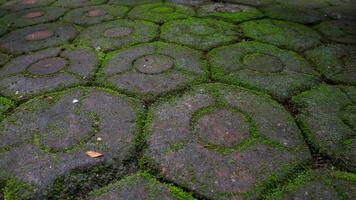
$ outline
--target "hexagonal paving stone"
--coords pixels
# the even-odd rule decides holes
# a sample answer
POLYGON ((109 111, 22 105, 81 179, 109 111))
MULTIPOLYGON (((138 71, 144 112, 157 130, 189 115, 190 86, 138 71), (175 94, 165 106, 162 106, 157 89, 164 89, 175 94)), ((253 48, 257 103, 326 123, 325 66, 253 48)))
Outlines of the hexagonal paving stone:
POLYGON ((16 185, 25 185, 15 195, 14 199, 32 199, 35 195, 37 199, 42 199, 52 187, 56 179, 69 173, 73 170, 114 163, 118 165, 125 159, 129 157, 134 148, 135 139, 138 128, 136 122, 142 111, 142 105, 138 101, 105 89, 93 88, 76 88, 65 91, 36 98, 22 105, 0 123, 0 180, 6 183, 5 190, 10 189, 7 185, 12 185, 12 181, 16 181, 16 185), (103 153, 101 157, 92 158, 85 154, 89 150, 103 153), (24 192, 25 188, 29 190, 24 192))
POLYGON ((269 5, 273 3, 274 3, 275 0, 224 0, 224 2, 235 3, 239 3, 248 5, 257 6, 264 6, 269 5))
POLYGON ((337 42, 348 43, 356 44, 356 31, 355 26, 356 28, 356 22, 354 21, 336 20, 332 20, 330 21, 324 21, 317 25, 316 28, 318 30, 322 33, 328 38, 332 40, 337 42))
POLYGON ((58 48, 53 49, 49 49, 18 57, 13 59, 2 68, 0 70, 0 90, 3 95, 18 99, 27 98, 31 96, 65 87, 81 84, 87 81, 92 76, 96 66, 98 63, 95 52, 85 49, 65 50, 63 51, 58 48))
POLYGON ((106 3, 108 1, 106 0, 57 0, 57 1, 54 5, 63 7, 74 8, 88 6, 92 6, 106 3))
POLYGON ((99 83, 121 90, 138 95, 146 99, 150 99, 167 92, 185 87, 194 82, 205 80, 205 64, 202 53, 182 46, 159 42, 140 45, 116 52, 111 55, 112 58, 103 67, 99 83))
POLYGON ((129 6, 133 6, 141 4, 154 3, 163 2, 163 0, 110 0, 109 3, 112 4, 116 4, 129 6))
POLYGON ((272 194, 266 197, 266 199, 274 200, 285 199, 283 200, 298 199, 320 199, 341 200, 348 199, 346 200, 356 199, 356 175, 351 173, 337 171, 319 170, 308 170, 295 178, 285 185, 280 187, 272 194))
POLYGON ((130 176, 120 181, 114 183, 104 188, 95 191, 90 194, 88 200, 97 200, 120 199, 130 200, 145 199, 151 199, 174 200, 195 200, 192 196, 173 186, 161 183, 148 174, 143 173, 139 173, 130 176))
POLYGON ((37 50, 49 47, 57 46, 71 40, 76 36, 77 32, 74 26, 72 25, 60 23, 51 23, 49 24, 41 24, 20 29, 15 30, 2 37, 0 40, 0 49, 8 52, 14 54, 19 54, 37 50))
POLYGON ((321 9, 320 11, 331 17, 335 19, 350 20, 356 20, 356 12, 355 3, 347 5, 332 6, 321 9))
POLYGON ((0 67, 6 63, 8 62, 9 58, 9 56, 0 52, 0 67))
POLYGON ((356 87, 348 86, 322 86, 320 87, 303 93, 293 98, 293 102, 297 107, 300 114, 298 116, 303 128, 307 135, 309 141, 323 153, 328 154, 336 162, 341 166, 351 171, 356 172, 356 139, 355 135, 356 129, 356 87))
POLYGON ((41 8, 36 8, 23 10, 9 14, 0 19, 0 23, 2 23, 6 24, 11 27, 23 27, 37 24, 49 22, 54 21, 58 19, 62 16, 63 16, 67 9, 63 8, 49 7, 43 7, 41 8))
POLYGON ((273 180, 285 177, 286 174, 310 159, 309 151, 298 128, 290 114, 276 102, 267 97, 242 88, 220 84, 207 84, 195 87, 189 92, 180 97, 153 105, 149 113, 150 122, 147 127, 148 137, 148 149, 145 153, 145 161, 158 169, 162 177, 209 199, 240 199, 244 195, 248 195, 253 199, 259 199, 260 193, 273 180))
POLYGON ((271 45, 255 42, 244 42, 233 45, 216 48, 208 54, 208 57, 212 67, 212 75, 214 79, 225 82, 241 84, 248 87, 266 91, 280 101, 284 101, 294 94, 307 89, 313 86, 319 82, 319 76, 317 72, 313 70, 313 67, 309 64, 300 56, 293 52, 280 49, 271 45))
POLYGON ((291 22, 276 20, 264 19, 246 22, 245 22, 240 25, 245 34, 249 37, 256 40, 272 44, 282 48, 285 48, 297 51, 303 51, 307 49, 315 46, 320 43, 321 36, 317 32, 310 28, 306 26, 299 24, 291 22))
POLYGON ((321 8, 326 7, 330 5, 330 0, 297 0, 274 0, 282 4, 293 6, 302 6, 306 8, 313 8, 313 9, 317 8, 321 8))
POLYGON ((4 117, 4 113, 10 109, 12 107, 14 107, 14 103, 10 100, 0 96, 0 122, 4 117))
POLYGON ((81 43, 86 44, 96 49, 100 49, 106 51, 113 50, 134 44, 148 42, 152 40, 159 35, 159 26, 153 23, 145 21, 139 20, 129 20, 123 19, 104 23, 87 28, 80 36, 78 40, 81 43))
POLYGON ((199 8, 197 12, 199 17, 212 17, 225 20, 232 22, 240 22, 253 19, 259 18, 263 16, 263 14, 257 9, 256 8, 244 5, 237 4, 221 3, 210 3, 212 4, 207 4, 203 5, 199 8))
POLYGON ((337 44, 335 45, 329 44, 331 45, 324 45, 308 51, 306 52, 306 56, 314 63, 319 71, 328 79, 336 83, 356 84, 356 76, 355 78, 356 70, 356 46, 341 45, 337 44))
POLYGON ((278 19, 283 20, 296 22, 306 24, 318 23, 319 22, 326 19, 326 17, 320 12, 316 10, 310 9, 300 6, 275 5, 273 5, 266 7, 262 8, 262 9, 267 16, 274 19, 278 19))
POLYGON ((186 6, 168 3, 156 3, 154 4, 147 4, 141 5, 136 7, 131 10, 128 16, 131 19, 139 19, 151 21, 158 23, 163 23, 171 20, 187 18, 187 17, 195 15, 195 11, 191 8, 186 6))
POLYGON ((197 49, 204 50, 208 50, 214 47, 236 41, 240 39, 240 33, 238 27, 232 24, 225 22, 213 19, 208 19, 188 18, 190 19, 177 20, 166 23, 162 26, 161 33, 161 38, 167 41, 181 44, 197 49))
POLYGON ((32 8, 47 6, 56 1, 54 0, 10 0, 1 5, 2 7, 2 8, 10 10, 15 11, 32 8))
POLYGON ((123 6, 116 5, 114 6, 106 5, 103 5, 99 6, 90 6, 76 9, 72 10, 68 13, 66 15, 63 20, 80 25, 89 25, 96 24, 101 22, 110 21, 114 19, 121 18, 127 13, 128 9, 127 7, 123 6))
POLYGON ((166 0, 166 2, 170 2, 180 4, 195 6, 201 5, 207 3, 211 3, 211 1, 209 0, 166 0))

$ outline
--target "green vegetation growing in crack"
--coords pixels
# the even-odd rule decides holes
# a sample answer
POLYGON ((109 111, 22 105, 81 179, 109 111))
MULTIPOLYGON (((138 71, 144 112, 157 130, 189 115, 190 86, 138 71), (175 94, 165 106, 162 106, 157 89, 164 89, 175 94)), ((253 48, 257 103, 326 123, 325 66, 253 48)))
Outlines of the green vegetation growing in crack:
MULTIPOLYGON (((169 196, 174 199, 181 200, 194 200, 193 196, 189 193, 188 193, 177 187, 172 184, 165 183, 160 182, 152 175, 146 172, 138 171, 140 172, 135 173, 107 186, 89 193, 88 197, 93 197, 93 198, 110 193, 117 193, 117 195, 124 195, 124 196, 133 192, 135 193, 135 196, 148 197, 151 199, 158 199, 163 198, 169 196), (140 191, 135 191, 133 190, 138 187, 140 187, 140 191)), ((120 198, 123 196, 119 196, 120 198)))
POLYGON ((0 183, 0 189, 2 189, 2 193, 0 193, 0 199, 1 197, 5 200, 26 200, 30 198, 32 193, 35 191, 33 187, 32 186, 28 184, 15 179, 9 179, 4 183, 0 183))
POLYGON ((2 120, 5 116, 7 111, 15 106, 15 103, 12 101, 6 98, 0 96, 0 121, 2 121, 2 120))

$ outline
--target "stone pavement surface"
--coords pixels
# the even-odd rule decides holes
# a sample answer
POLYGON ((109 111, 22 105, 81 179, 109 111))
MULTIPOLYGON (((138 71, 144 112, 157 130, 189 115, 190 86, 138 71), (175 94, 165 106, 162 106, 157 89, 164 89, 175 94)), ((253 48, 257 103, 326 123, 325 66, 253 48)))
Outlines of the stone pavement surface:
POLYGON ((66 199, 112 200, 173 199, 229 200, 250 199, 329 199, 356 200, 356 0, 0 0, 0 199, 9 200, 66 199))

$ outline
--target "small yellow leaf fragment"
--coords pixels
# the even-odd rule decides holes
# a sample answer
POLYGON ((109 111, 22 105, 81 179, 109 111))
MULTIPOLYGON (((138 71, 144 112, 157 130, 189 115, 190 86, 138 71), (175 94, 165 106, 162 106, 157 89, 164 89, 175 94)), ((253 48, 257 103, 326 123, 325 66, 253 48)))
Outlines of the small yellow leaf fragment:
POLYGON ((98 152, 92 151, 88 151, 87 150, 86 155, 92 158, 96 158, 101 157, 104 155, 98 152))

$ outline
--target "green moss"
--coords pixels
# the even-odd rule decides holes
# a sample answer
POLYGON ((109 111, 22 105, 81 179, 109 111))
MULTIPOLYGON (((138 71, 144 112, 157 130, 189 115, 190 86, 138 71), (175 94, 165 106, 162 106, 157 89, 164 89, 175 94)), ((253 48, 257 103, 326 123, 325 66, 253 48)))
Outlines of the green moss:
POLYGON ((15 179, 10 179, 6 181, 6 184, 4 188, 3 189, 3 196, 4 200, 27 200, 31 199, 34 191, 34 189, 31 185, 27 184, 15 179))
POLYGON ((0 97, 0 121, 4 118, 7 111, 11 108, 15 107, 15 103, 12 101, 6 98, 2 97, 0 97))
POLYGON ((317 32, 310 28, 303 25, 291 22, 276 20, 264 19, 260 19, 262 20, 257 20, 245 22, 240 25, 242 29, 246 36, 259 41, 269 43, 275 45, 279 47, 297 51, 303 51, 307 49, 315 46, 320 43, 321 37, 317 32))
POLYGON ((204 50, 208 50, 217 46, 225 45, 236 41, 240 39, 240 32, 237 26, 229 23, 213 19, 187 18, 189 19, 171 21, 164 24, 161 29, 161 38, 168 42, 172 42, 188 46, 195 49, 204 50))
POLYGON ((169 3, 156 3, 154 4, 146 4, 138 6, 131 10, 128 16, 131 19, 137 19, 146 20, 158 23, 163 23, 172 20, 186 18, 190 16, 193 16, 195 13, 193 9, 189 7, 181 5, 169 3))
POLYGON ((197 12, 199 17, 210 17, 220 19, 231 22, 236 23, 254 19, 260 18, 264 16, 262 12, 257 9, 256 8, 243 5, 231 4, 227 4, 214 3, 210 4, 204 5, 199 8, 197 12))

